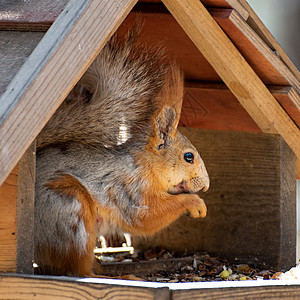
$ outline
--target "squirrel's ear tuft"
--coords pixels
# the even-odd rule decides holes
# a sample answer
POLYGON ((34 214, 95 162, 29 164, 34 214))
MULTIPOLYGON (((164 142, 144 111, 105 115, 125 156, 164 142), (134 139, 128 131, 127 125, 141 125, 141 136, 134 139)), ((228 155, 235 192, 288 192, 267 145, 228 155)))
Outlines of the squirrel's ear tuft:
POLYGON ((159 97, 160 108, 157 113, 154 119, 154 144, 157 149, 164 149, 168 147, 172 142, 176 135, 177 131, 177 127, 179 122, 183 97, 183 77, 182 73, 179 68, 175 65, 171 65, 166 75, 164 86, 160 92, 159 97))
POLYGON ((176 133, 177 126, 176 121, 176 113, 174 109, 170 107, 164 107, 160 112, 155 119, 155 134, 157 139, 156 142, 157 146, 156 144, 157 149, 164 149, 168 147, 172 142, 172 140, 174 137, 176 133))

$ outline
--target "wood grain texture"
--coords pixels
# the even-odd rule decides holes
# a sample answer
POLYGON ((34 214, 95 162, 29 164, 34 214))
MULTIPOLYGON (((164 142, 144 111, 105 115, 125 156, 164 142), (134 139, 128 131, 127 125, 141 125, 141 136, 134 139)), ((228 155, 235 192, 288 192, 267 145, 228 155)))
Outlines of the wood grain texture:
MULTIPOLYGON (((246 111, 225 84, 194 81, 186 81, 185 86, 184 99, 181 113, 180 126, 207 129, 226 130, 256 132, 261 132, 261 131, 246 111)), ((300 95, 293 87, 287 86, 268 86, 269 90, 275 98, 289 115, 296 125, 300 128, 300 110, 297 108, 300 104, 300 95)))
POLYGON ((43 33, 27 32, 28 33, 20 32, 12 32, 0 31, 0 92, 0 96, 3 94, 7 86, 16 74, 37 45, 42 38, 44 34, 43 33))
POLYGON ((18 169, 16 166, 4 183, 0 187, 0 271, 5 272, 16 272, 17 240, 17 199, 18 177, 18 169))
MULTIPOLYGON (((229 21, 238 29, 240 34, 236 34, 236 38, 233 34, 232 38, 230 33, 235 31, 230 24, 226 22, 226 18, 217 17, 218 12, 215 9, 216 15, 212 12, 212 14, 216 20, 222 28, 230 37, 235 45, 239 44, 238 40, 244 36, 248 41, 248 46, 246 43, 241 47, 237 47, 240 52, 246 59, 248 61, 247 57, 251 57, 252 47, 256 48, 258 51, 256 55, 256 59, 260 64, 260 55, 265 60, 269 62, 289 84, 294 87, 300 92, 300 82, 297 78, 285 63, 281 60, 279 56, 274 53, 260 38, 256 33, 241 17, 235 10, 232 10, 228 18, 228 22, 229 21)), ((253 61, 251 65, 255 65, 253 61)), ((255 72, 255 68, 253 67, 253 68, 255 72)), ((256 72, 258 75, 260 73, 256 72)))
POLYGON ((294 156, 291 150, 283 140, 281 140, 280 145, 280 155, 281 153, 280 161, 280 228, 281 232, 280 233, 281 237, 280 242, 281 242, 280 249, 280 264, 286 269, 291 263, 291 257, 287 253, 288 249, 296 248, 297 223, 296 216, 296 180, 292 180, 295 178, 295 161, 293 158, 294 156))
POLYGON ((25 153, 18 163, 19 170, 18 177, 18 190, 17 213, 17 273, 33 274, 34 248, 34 208, 35 186, 35 174, 36 169, 35 150, 36 146, 34 142, 25 153))
POLYGON ((298 299, 300 295, 300 286, 298 281, 275 281, 274 280, 234 282, 211 282, 189 283, 169 283, 137 282, 131 281, 96 279, 88 278, 84 279, 43 276, 24 276, 0 275, 0 294, 5 299, 31 299, 35 298, 48 299, 116 299, 153 299, 157 300, 200 299, 291 299, 298 299))
MULTIPOLYGON (((274 98, 263 83, 213 19, 202 4, 196 0, 192 0, 188 2, 176 0, 163 0, 163 2, 194 43, 230 89, 262 131, 269 133, 280 133, 300 161, 300 131, 274 98)), ((298 165, 297 175, 300 176, 300 162, 298 165)))
POLYGON ((274 96, 280 104, 293 120, 298 127, 299 129, 300 127, 300 95, 296 90, 295 88, 291 87, 271 87, 270 90, 274 96))
POLYGON ((2 299, 33 299, 33 298, 49 300, 56 299, 101 299, 118 300, 143 299, 148 300, 155 299, 160 300, 169 299, 169 291, 167 287, 159 287, 155 288, 130 285, 130 280, 122 284, 118 284, 119 280, 116 280, 116 284, 108 283, 104 280, 98 280, 100 283, 89 283, 81 282, 73 278, 65 279, 57 277, 43 276, 23 276, 0 276, 0 294, 2 299))
POLYGON ((285 286, 287 285, 277 286, 270 286, 238 287, 231 288, 199 289, 192 289, 176 290, 172 291, 172 299, 175 300, 198 299, 279 299, 277 300, 286 299, 298 299, 300 296, 300 288, 296 283, 295 285, 285 286))
POLYGON ((82 0, 78 1, 71 1, 60 15, 10 84, 0 99, 0 183, 2 183, 19 159, 72 88, 77 82, 93 60, 135 4, 136 0, 116 1, 109 0, 101 1, 92 0, 88 1, 82 0))
POLYGON ((268 85, 288 85, 290 84, 283 74, 281 74, 280 69, 283 69, 286 73, 292 77, 295 77, 292 73, 286 66, 259 37, 234 9, 211 9, 210 12, 214 19, 227 35, 238 50, 263 82, 268 85))
POLYGON ((143 247, 154 247, 159 245, 168 249, 184 251, 190 249, 205 251, 212 255, 226 257, 233 262, 248 263, 255 263, 279 269, 288 269, 296 264, 296 224, 295 183, 295 158, 292 152, 285 144, 280 136, 267 134, 257 133, 215 131, 185 128, 179 130, 184 133, 197 148, 205 163, 211 182, 208 192, 200 195, 204 199, 208 209, 207 217, 203 219, 194 219, 184 216, 163 231, 146 240, 134 241, 134 246, 143 247))
POLYGON ((255 132, 262 132, 253 120, 232 93, 225 85, 211 84, 205 84, 201 85, 193 84, 185 88, 184 97, 179 126, 207 129, 222 130, 227 130, 255 132))

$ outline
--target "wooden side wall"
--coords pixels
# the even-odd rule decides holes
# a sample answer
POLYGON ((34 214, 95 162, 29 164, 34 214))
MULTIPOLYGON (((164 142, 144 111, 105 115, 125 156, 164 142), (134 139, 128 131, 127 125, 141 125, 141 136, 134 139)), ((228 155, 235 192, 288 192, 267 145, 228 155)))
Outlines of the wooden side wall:
POLYGON ((16 272, 16 263, 17 229, 16 214, 17 208, 17 196, 18 174, 18 169, 16 166, 4 183, 0 187, 0 242, 1 240, 0 249, 0 271, 11 272, 16 272))

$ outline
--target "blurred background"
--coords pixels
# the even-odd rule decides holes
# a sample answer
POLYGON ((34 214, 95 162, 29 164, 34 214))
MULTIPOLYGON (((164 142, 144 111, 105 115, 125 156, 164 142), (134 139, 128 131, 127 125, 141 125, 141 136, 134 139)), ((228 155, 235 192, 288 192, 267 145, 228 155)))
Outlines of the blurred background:
MULTIPOLYGON (((247 0, 247 1, 271 33, 287 54, 296 67, 300 70, 300 0, 247 0)), ((297 263, 299 263, 300 257, 300 180, 297 180, 297 263)))
POLYGON ((300 0, 247 0, 247 1, 269 30, 276 39, 281 46, 298 69, 300 69, 300 0))

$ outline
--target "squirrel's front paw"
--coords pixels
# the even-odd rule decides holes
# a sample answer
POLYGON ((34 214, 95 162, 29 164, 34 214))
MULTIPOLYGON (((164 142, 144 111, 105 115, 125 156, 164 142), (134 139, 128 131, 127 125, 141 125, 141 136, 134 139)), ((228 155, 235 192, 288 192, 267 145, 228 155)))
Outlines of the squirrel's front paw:
POLYGON ((207 212, 207 208, 205 203, 204 200, 197 196, 197 199, 194 199, 193 204, 193 205, 188 208, 188 213, 190 217, 195 218, 203 218, 206 216, 207 212))

